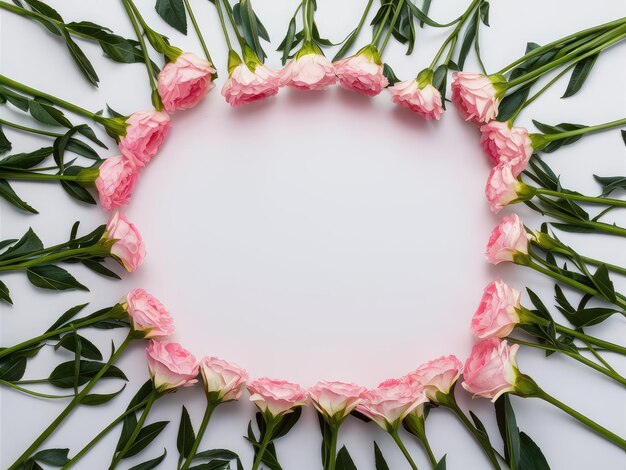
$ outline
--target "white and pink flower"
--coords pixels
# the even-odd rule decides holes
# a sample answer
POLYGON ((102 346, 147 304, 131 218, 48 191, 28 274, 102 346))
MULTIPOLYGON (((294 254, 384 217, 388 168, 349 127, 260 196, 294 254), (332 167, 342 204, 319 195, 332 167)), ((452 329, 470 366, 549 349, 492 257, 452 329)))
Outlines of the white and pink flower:
POLYGON ((189 51, 180 55, 173 61, 166 64, 157 77, 158 85, 158 91, 166 111, 171 112, 188 109, 197 105, 208 93, 213 87, 212 78, 216 71, 210 62, 189 51))
POLYGON ((500 75, 487 76, 475 73, 456 72, 452 75, 453 81, 451 85, 452 95, 452 100, 462 117, 467 121, 472 121, 478 123, 485 123, 489 122, 497 117, 500 102, 506 89, 506 79, 500 75))
POLYGON ((175 330, 173 318, 159 300, 142 289, 132 289, 121 302, 127 311, 130 319, 132 329, 137 332, 141 332, 145 338, 165 338, 173 334, 175 330))
POLYGON ((528 254, 529 237, 524 226, 522 219, 518 215, 514 214, 512 216, 503 218, 501 222, 492 232, 486 248, 486 258, 489 263, 494 264, 498 264, 502 262, 509 262, 514 261, 515 256, 520 254, 524 255, 528 254))
POLYGON ((195 357, 178 343, 151 340, 148 345, 146 352, 149 370, 154 389, 161 393, 174 391, 178 388, 191 386, 197 383, 198 367, 198 362, 195 357))
POLYGON ((520 322, 519 311, 521 307, 521 293, 517 290, 509 286, 500 279, 497 279, 485 288, 479 305, 471 321, 471 329, 474 335, 481 339, 494 338, 502 338, 508 336, 520 322))
POLYGON ((107 242, 112 244, 110 247, 110 253, 127 271, 132 272, 138 269, 144 259, 146 251, 141 235, 135 225, 129 222, 126 217, 118 212, 115 212, 108 221, 104 237, 106 237, 107 242))
POLYGON ((335 63, 336 72, 342 87, 369 96, 375 96, 388 86, 388 81, 383 72, 383 65, 379 54, 375 46, 367 46, 352 56, 341 60, 335 63))

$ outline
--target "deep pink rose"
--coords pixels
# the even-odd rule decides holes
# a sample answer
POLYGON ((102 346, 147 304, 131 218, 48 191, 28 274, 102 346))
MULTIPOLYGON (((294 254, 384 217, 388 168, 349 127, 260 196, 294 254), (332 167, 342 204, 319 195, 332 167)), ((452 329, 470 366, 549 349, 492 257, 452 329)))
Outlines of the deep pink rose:
POLYGON ((405 417, 412 411, 427 400, 423 387, 414 381, 404 378, 402 379, 390 379, 379 384, 377 388, 369 390, 363 394, 363 401, 357 408, 357 410, 374 421, 385 430, 396 429, 405 417))
POLYGON ((281 86, 287 86, 303 90, 322 90, 334 85, 337 81, 334 64, 322 54, 314 53, 307 53, 291 60, 283 69, 280 73, 280 82, 281 86))
POLYGON ((115 241, 111 247, 111 255, 130 272, 136 271, 141 264, 145 255, 145 247, 141 235, 134 224, 130 223, 121 213, 115 212, 111 217, 107 225, 105 235, 108 240, 115 241))
POLYGON ((316 409, 328 419, 332 419, 340 422, 352 412, 363 400, 363 396, 366 391, 366 388, 350 383, 320 381, 314 386, 308 389, 309 396, 316 409))
POLYGON ((190 52, 186 52, 179 56, 175 61, 167 63, 158 75, 158 91, 165 109, 170 112, 192 108, 203 99, 213 86, 212 77, 216 72, 211 63, 190 52))
POLYGON ((422 88, 420 88, 417 80, 400 81, 388 89, 392 95, 392 101, 397 104, 409 109, 427 120, 439 120, 444 112, 440 91, 431 84, 427 84, 422 88))
POLYGON ((123 156, 115 156, 105 159, 98 169, 98 175, 95 181, 95 185, 98 192, 100 202, 103 208, 108 211, 125 205, 130 201, 132 194, 132 190, 136 181, 138 174, 134 165, 123 156))
POLYGON ((214 394, 216 400, 223 402, 235 400, 239 399, 249 375, 246 370, 233 363, 230 363, 215 357, 204 357, 200 364, 200 373, 202 377, 206 394, 214 394))
POLYGON ((263 412, 269 412, 272 416, 276 417, 292 411, 294 407, 302 406, 306 404, 308 396, 306 391, 299 385, 285 381, 275 380, 267 378, 261 378, 253 381, 246 386, 251 395, 250 400, 263 412))
POLYGON ((501 338, 505 337, 510 334, 520 321, 518 310, 522 307, 520 302, 521 296, 520 292, 504 283, 500 278, 485 287, 481 301, 473 317, 471 324, 471 329, 475 336, 481 339, 492 338, 492 337, 501 338))
POLYGON ((173 319, 164 306, 154 297, 142 289, 134 289, 127 294, 127 297, 122 301, 129 315, 133 331, 143 332, 145 338, 164 338, 173 334, 175 330, 173 319))
POLYGON ((342 87, 369 96, 376 96, 388 85, 388 81, 383 72, 383 65, 378 52, 374 46, 367 46, 353 56, 346 58, 335 63, 335 69, 342 87))
POLYGON ((464 369, 462 387, 475 396, 490 398, 494 403, 501 394, 515 390, 515 385, 519 372, 517 366, 516 355, 520 345, 509 346, 506 340, 491 338, 475 344, 470 355, 465 364, 464 369))
POLYGON ((480 127, 481 135, 481 143, 486 154, 492 160, 494 164, 505 163, 511 165, 513 176, 517 177, 525 168, 532 154, 533 149, 530 137, 528 132, 525 128, 517 127, 509 127, 509 124, 505 122, 492 121, 480 127))
POLYGON ((180 387, 187 387, 197 383, 196 378, 198 374, 198 362, 195 357, 178 343, 168 342, 162 342, 151 340, 146 350, 148 365, 154 388, 160 392, 173 391, 180 387))
POLYGON ((486 76, 481 74, 460 72, 456 72, 452 74, 453 80, 451 87, 452 93, 452 100, 462 117, 467 121, 473 121, 477 123, 486 123, 496 118, 498 114, 498 108, 504 92, 506 81, 503 77, 498 75, 492 76, 486 76))
POLYGON ((276 95, 279 90, 280 82, 278 73, 268 67, 261 64, 257 65, 253 72, 246 64, 242 63, 233 69, 232 73, 222 88, 222 94, 226 100, 231 106, 236 107, 244 105, 276 95))
POLYGON ((408 379, 417 383, 423 387, 427 397, 433 402, 437 403, 437 393, 449 394, 462 372, 462 364, 458 358, 452 354, 448 356, 442 356, 436 359, 423 364, 414 371, 407 375, 408 379))
POLYGON ((486 258, 489 263, 496 264, 507 261, 513 261, 515 254, 527 254, 529 241, 522 219, 514 213, 512 216, 503 218, 501 223, 492 231, 486 250, 486 258))
POLYGON ((168 133, 170 128, 170 120, 169 116, 166 112, 153 110, 149 111, 143 111, 134 113, 126 119, 126 135, 122 137, 119 143, 120 152, 133 163, 136 167, 141 168, 148 164, 151 159, 157 154, 159 149, 168 133))
POLYGON ((510 165, 506 163, 501 163, 492 168, 488 177, 485 189, 485 194, 491 210, 493 213, 497 213, 505 206, 519 198, 518 193, 521 187, 521 184, 512 173, 512 169, 510 165))

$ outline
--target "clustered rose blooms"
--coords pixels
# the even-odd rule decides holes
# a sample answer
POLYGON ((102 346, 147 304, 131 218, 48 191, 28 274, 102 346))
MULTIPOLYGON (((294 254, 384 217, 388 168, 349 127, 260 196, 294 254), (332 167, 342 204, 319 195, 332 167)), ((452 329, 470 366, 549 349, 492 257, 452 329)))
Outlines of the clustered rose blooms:
POLYGON ((521 307, 521 293, 517 290, 509 286, 501 279, 497 279, 485 288, 479 305, 471 321, 471 329, 474 335, 481 339, 492 338, 492 337, 501 338, 508 336, 520 322, 520 317, 518 312, 521 307))
POLYGON ((95 181, 95 185, 98 192, 100 202, 103 208, 108 211, 125 205, 129 202, 132 195, 132 191, 138 175, 136 169, 128 159, 122 156, 116 156, 105 159, 98 169, 98 175, 95 181))
POLYGON ((151 340, 148 345, 146 351, 148 366, 154 389, 161 393, 173 391, 180 387, 187 387, 197 383, 196 378, 198 374, 198 362, 192 354, 177 343, 151 340))
POLYGON ((203 381, 205 392, 218 402, 225 402, 239 399, 248 378, 248 374, 246 370, 233 363, 228 362, 215 357, 204 357, 200 364, 200 371, 203 381))
POLYGON ((485 194, 491 210, 493 213, 497 213, 505 206, 519 198, 519 194, 523 186, 513 174, 511 166, 505 163, 501 163, 492 168, 488 177, 485 189, 485 194))
POLYGON ((122 304, 127 311, 131 322, 131 326, 134 331, 143 333, 145 338, 163 338, 173 334, 175 330, 173 319, 169 313, 159 300, 142 289, 132 289, 122 301, 122 304))
POLYGON ((363 401, 363 397, 366 390, 365 388, 351 383, 321 381, 308 389, 308 394, 314 406, 325 418, 340 422, 344 419, 363 401))
POLYGON ((196 105, 206 96, 213 86, 212 78, 216 71, 210 62, 190 52, 186 52, 177 57, 174 61, 167 63, 160 72, 157 78, 159 94, 166 110, 170 112, 192 108, 196 105))
POLYGON ((437 394, 440 393, 447 395, 450 393, 454 385, 462 373, 462 364, 458 358, 452 354, 448 356, 443 356, 425 363, 412 372, 407 375, 408 379, 422 386, 426 394, 427 398, 437 404, 437 394))
POLYGON ((528 131, 524 128, 511 126, 508 122, 493 121, 480 126, 481 136, 481 143, 486 154, 496 166, 501 163, 510 164, 513 176, 517 177, 523 170, 526 166, 533 152, 533 146, 528 131))
POLYGON ((280 85, 280 78, 278 73, 263 64, 257 64, 253 70, 246 63, 239 63, 231 72, 229 77, 222 89, 222 94, 226 100, 231 106, 236 107, 252 103, 275 95, 278 93, 280 85))
POLYGON ((397 428, 404 418, 417 407, 427 401, 426 395, 423 388, 420 383, 405 378, 399 379, 389 379, 379 384, 376 388, 369 390, 363 394, 363 402, 356 408, 359 412, 371 419, 384 429, 388 431, 397 428))
POLYGON ((325 57, 322 53, 310 52, 299 54, 286 65, 280 73, 280 85, 303 90, 322 90, 334 85, 337 81, 337 77, 335 71, 335 67, 331 61, 325 57))
POLYGON ((367 46, 352 56, 341 60, 335 63, 336 72, 342 87, 369 96, 376 96, 388 85, 388 81, 383 72, 383 66, 378 52, 374 46, 367 46))
POLYGON ((105 235, 107 241, 113 241, 111 248, 111 254, 127 271, 132 272, 138 269, 142 262, 145 255, 145 247, 141 235, 134 224, 130 223, 121 213, 117 212, 112 215, 106 227, 105 235))
POLYGON ((308 396, 306 391, 299 385, 285 381, 266 378, 260 378, 248 383, 247 388, 250 394, 250 399, 259 409, 263 413, 267 412, 273 417, 277 417, 290 412, 296 407, 303 406, 306 404, 308 396))
POLYGON ((512 216, 503 218, 501 223, 493 230, 487 245, 486 254, 487 261, 492 264, 499 264, 500 262, 513 261, 516 254, 528 254, 528 249, 529 239, 522 220, 518 215, 514 214, 512 216))
POLYGON ((515 385, 519 374, 516 357, 519 345, 515 344, 510 347, 506 340, 491 338, 482 341, 474 345, 470 355, 465 364, 464 368, 462 385, 464 389, 476 396, 488 398, 495 402, 503 393, 516 391, 515 385))
POLYGON ((499 75, 487 76, 475 73, 455 72, 453 75, 453 81, 451 85, 452 95, 452 100, 463 118, 467 121, 473 121, 477 123, 486 123, 496 118, 498 114, 498 109, 502 96, 503 87, 506 83, 506 79, 499 75))
POLYGON ((121 139, 119 143, 119 147, 121 154, 132 162, 135 167, 142 168, 147 165, 152 158, 156 155, 170 129, 170 119, 168 113, 161 111, 151 110, 145 111, 135 112, 125 120, 126 126, 126 133, 121 139))
POLYGON ((409 80, 400 82, 389 88, 392 95, 392 101, 397 104, 411 110, 427 120, 439 120, 444 112, 440 91, 429 83, 420 88, 419 84, 417 80, 409 80))

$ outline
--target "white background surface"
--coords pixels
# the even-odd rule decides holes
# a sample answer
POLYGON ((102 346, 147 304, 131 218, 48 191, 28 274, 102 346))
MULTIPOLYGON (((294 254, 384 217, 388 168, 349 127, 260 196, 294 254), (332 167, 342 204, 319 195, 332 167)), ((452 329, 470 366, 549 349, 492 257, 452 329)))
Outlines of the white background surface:
MULTIPOLYGON (((311 94, 283 89, 277 98, 232 111, 218 94, 225 77, 226 50, 213 5, 194 0, 195 11, 221 75, 217 87, 198 108, 176 115, 165 147, 142 176, 127 214, 143 232, 149 255, 140 271, 114 283, 73 266, 71 270, 92 292, 48 293, 33 289, 22 274, 3 277, 11 289, 16 306, 0 308, 0 344, 6 346, 42 333, 67 307, 89 301, 91 310, 113 304, 132 287, 143 287, 161 299, 176 318, 178 340, 198 355, 216 355, 245 365, 253 376, 268 375, 310 385, 319 379, 352 380, 371 387, 383 379, 404 374, 428 359, 455 352, 463 361, 474 343, 467 326, 485 285, 497 275, 520 289, 530 285, 551 306, 553 283, 515 266, 490 267, 483 259, 484 244, 499 218, 490 214, 482 193, 489 166, 480 148, 477 131, 450 108, 440 123, 429 123, 392 105, 387 92, 372 100, 339 89, 311 94)), ((1 12, 1 72, 97 111, 107 104, 125 114, 151 106, 143 65, 119 65, 102 58, 98 47, 80 42, 101 75, 100 90, 92 89, 73 66, 63 46, 35 23, 1 12)), ((491 2, 491 28, 481 28, 481 45, 487 69, 493 72, 522 54, 526 41, 545 43, 563 35, 625 15, 624 2, 542 1, 534 0, 523 3, 491 2)), ((624 468, 624 454, 545 403, 513 398, 519 424, 541 447, 553 469, 624 468)), ((624 389, 570 360, 522 350, 519 365, 551 393, 619 434, 626 434, 624 389)), ((581 94, 561 101, 564 81, 522 114, 516 124, 532 127, 531 118, 554 124, 564 121, 594 124, 623 117, 626 101, 625 47, 616 48, 602 55, 581 94)), ((47 245, 65 240, 73 221, 81 219, 85 232, 107 219, 100 208, 79 206, 56 185, 14 184, 19 194, 42 213, 29 217, 0 202, 1 238, 15 238, 31 225, 47 245)), ((589 137, 546 158, 568 187, 590 194, 600 191, 591 176, 625 174, 624 146, 617 131, 589 137)), ((1 389, 0 466, 5 469, 66 405, 61 402, 42 401, 1 389)), ((123 395, 107 406, 76 411, 43 447, 70 447, 73 453, 122 410, 147 376, 142 344, 135 344, 118 364, 132 380, 123 395)), ((431 413, 427 428, 436 455, 447 453, 450 470, 488 468, 480 450, 450 414, 444 410, 431 413)), ((163 398, 148 420, 172 419, 172 423, 147 451, 128 461, 133 464, 158 455, 167 446, 170 455, 161 468, 173 469, 177 456, 175 439, 182 403, 190 409, 197 428, 204 405, 202 393, 196 388, 163 398)), ((249 468, 252 448, 241 438, 254 409, 245 402, 221 407, 214 416, 201 449, 227 447, 237 451, 249 468)), ((276 445, 282 465, 289 470, 312 470, 320 467, 318 430, 313 410, 307 409, 300 424, 276 445)), ((372 439, 379 441, 392 470, 408 468, 399 451, 376 426, 348 420, 340 435, 360 469, 373 469, 372 439)), ((119 2, 52 1, 67 21, 93 20, 131 38, 133 34, 119 2)), ((409 78, 427 65, 449 30, 418 30, 416 53, 409 57, 393 43, 385 57, 401 78, 409 78)), ((337 41, 355 26, 363 1, 321 2, 317 20, 323 35, 337 41)), ((295 3, 258 0, 254 3, 273 40, 268 65, 279 67, 279 54, 272 52, 284 34, 295 3)), ((599 235, 561 236, 587 255, 626 265, 625 241, 599 235)), ((152 1, 137 1, 149 23, 183 49, 201 52, 194 34, 182 37, 157 18, 152 1)), ((105 469, 120 430, 116 431, 79 464, 78 469, 105 469)), ((462 406, 476 411, 490 429, 493 442, 500 443, 490 403, 470 399, 459 391, 462 406)), ((626 331, 623 319, 615 318, 589 332, 623 343, 626 331)), ((457 16, 466 3, 435 1, 431 15, 440 22, 457 16)), ((43 354, 27 370, 27 378, 45 377, 61 358, 43 354)), ((46 141, 9 132, 16 153, 48 145, 46 141)), ((428 468, 423 453, 408 435, 406 441, 421 468, 428 468)), ((110 335, 91 332, 88 336, 107 351, 110 335)), ((519 208, 529 226, 538 228, 540 218, 519 208)), ((119 384, 102 382, 97 391, 113 391, 119 384)), ((618 370, 626 372, 626 361, 611 357, 618 370)), ((615 278, 618 290, 625 291, 624 279, 615 278)), ((626 221, 623 212, 615 214, 622 226, 626 221)), ((0 115, 13 116, 6 105, 0 115)), ((465 69, 478 69, 472 60, 465 69)))

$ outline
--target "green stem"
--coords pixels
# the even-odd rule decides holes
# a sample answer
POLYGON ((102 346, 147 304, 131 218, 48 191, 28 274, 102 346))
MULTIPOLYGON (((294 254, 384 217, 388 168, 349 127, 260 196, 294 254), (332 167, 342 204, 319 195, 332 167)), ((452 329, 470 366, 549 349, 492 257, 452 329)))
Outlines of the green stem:
MULTIPOLYGON (((626 237, 626 229, 618 226, 600 222, 583 220, 560 213, 556 213, 548 210, 542 210, 542 215, 549 215, 555 218, 571 224, 577 225, 609 234, 624 237, 626 237)), ((539 196, 540 200, 541 196, 539 196)))
POLYGON ((381 22, 376 31, 372 40, 371 45, 376 46, 377 46, 378 40, 382 32, 391 12, 392 8, 392 4, 390 3, 389 3, 386 10, 385 14, 381 22))
POLYGON ((438 463, 428 440, 425 428, 425 415, 418 416, 414 414, 410 414, 405 420, 405 424, 410 433, 416 437, 426 452, 432 468, 435 469, 438 463))
POLYGON ((227 29, 220 1, 218 0, 217 0, 213 3, 215 4, 220 22, 225 38, 229 52, 234 50, 233 49, 227 29))
POLYGON ((331 424, 329 424, 331 431, 331 437, 330 448, 328 458, 329 458, 327 470, 335 470, 336 466, 337 448, 338 434, 339 426, 331 424))
POLYGON ((571 329, 559 324, 555 323, 555 327, 557 331, 581 340, 602 348, 608 350, 624 355, 626 355, 626 348, 613 343, 602 340, 585 334, 575 330, 571 329))
POLYGON ((438 51, 430 65, 429 69, 434 69, 439 59, 443 53, 447 45, 451 43, 451 45, 446 61, 447 64, 450 59, 457 41, 458 40, 458 36, 465 22, 472 12, 477 5, 484 0, 473 0, 467 10, 462 14, 458 20, 458 24, 453 31, 444 42, 438 51))
POLYGON ((145 407, 134 429, 122 450, 117 453, 112 462, 108 470, 114 470, 118 465, 133 444, 142 428, 155 401, 161 395, 155 390, 153 390, 146 400, 145 407))
POLYGON ((622 449, 626 449, 626 440, 616 434, 601 426, 592 420, 575 410, 548 394, 541 389, 537 395, 538 397, 562 410, 606 439, 612 442, 622 449))
POLYGON ((0 172, 0 179, 27 180, 68 181, 78 181, 79 177, 75 175, 46 174, 29 172, 30 173, 6 172, 0 172))
POLYGON ((549 142, 560 140, 576 136, 583 135, 588 133, 597 132, 618 127, 626 126, 626 118, 599 125, 585 127, 578 129, 570 131, 560 133, 550 134, 543 134, 543 138, 549 142))
POLYGON ((418 470, 418 468, 412 457, 408 451, 406 447, 402 441, 397 430, 393 430, 389 432, 389 433, 400 450, 413 470, 418 470))
MULTIPOLYGON (((246 46, 246 43, 244 39, 241 35, 234 20, 231 8, 228 0, 223 0, 223 4, 224 4, 229 21, 236 35, 238 41, 243 52, 246 46)), ((220 0, 216 0, 216 4, 217 2, 220 0)))
POLYGON ((386 35, 384 40, 379 50, 379 54, 382 56, 383 53, 391 36, 396 23, 399 17, 404 4, 404 0, 399 0, 398 4, 395 11, 386 35))
POLYGON ((68 462, 59 470, 66 470, 74 465, 96 445, 99 440, 107 434, 128 415, 135 412, 145 406, 147 402, 143 400, 142 402, 129 409, 114 420, 105 428, 99 433, 85 446, 68 462))
POLYGON ((2 119, 0 119, 0 124, 8 126, 12 128, 26 132, 55 138, 64 136, 63 134, 32 128, 24 126, 2 119))
POLYGON ((273 418, 267 419, 265 432, 260 446, 253 463, 252 470, 257 470, 262 462, 263 456, 268 446, 271 441, 271 439, 275 424, 275 419, 273 418))
POLYGON ((312 2, 309 0, 303 0, 304 6, 303 5, 302 12, 303 29, 304 37, 304 43, 310 42, 312 39, 312 27, 308 20, 309 18, 308 12, 309 6, 312 2))
POLYGON ((368 0, 366 6, 354 33, 355 36, 359 34, 364 24, 373 3, 373 0, 368 0))
MULTIPOLYGON (((201 45, 206 58, 212 65, 213 62, 207 46, 201 31, 199 27, 189 1, 190 0, 184 0, 185 7, 190 17, 191 21, 201 45)), ((217 75, 214 76, 217 77, 217 75)))
POLYGON ((626 200, 622 200, 610 198, 594 197, 571 193, 557 191, 541 188, 535 188, 537 194, 541 194, 560 198, 585 202, 594 204, 598 204, 616 207, 626 207, 626 200))
POLYGON ((213 412, 217 405, 210 400, 208 400, 206 409, 199 429, 194 442, 185 462, 180 470, 187 470, 192 463, 193 459, 196 454, 202 439, 205 433, 211 417, 213 412))
POLYGON ((66 395, 53 395, 45 394, 33 391, 19 386, 13 383, 0 379, 0 384, 14 389, 20 392, 37 397, 41 398, 52 399, 56 399, 71 398, 75 396, 74 394, 66 395))
POLYGON ((11 265, 9 264, 0 266, 0 272, 24 270, 37 265, 45 264, 57 261, 61 261, 66 259, 85 256, 88 257, 95 255, 96 251, 93 246, 92 247, 71 249, 28 260, 23 262, 11 265))
POLYGON ((132 334, 129 334, 116 351, 112 354, 110 358, 86 385, 82 390, 67 406, 59 415, 41 434, 15 462, 10 466, 8 470, 16 470, 25 462, 56 429, 70 413, 85 397, 108 370, 113 365, 133 339, 132 334))

